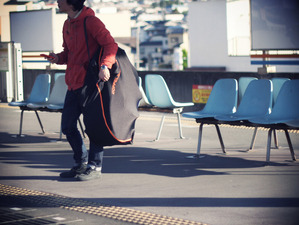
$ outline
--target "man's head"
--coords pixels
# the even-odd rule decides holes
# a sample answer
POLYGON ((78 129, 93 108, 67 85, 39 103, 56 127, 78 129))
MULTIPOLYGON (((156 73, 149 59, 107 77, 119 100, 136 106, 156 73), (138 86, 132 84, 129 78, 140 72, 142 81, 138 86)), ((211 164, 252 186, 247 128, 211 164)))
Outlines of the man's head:
POLYGON ((67 12, 74 11, 79 11, 83 8, 84 4, 84 1, 86 0, 57 0, 58 5, 59 9, 60 12, 69 13, 67 12))
POLYGON ((85 0, 66 0, 68 4, 73 6, 73 10, 75 11, 79 11, 83 8, 85 0))

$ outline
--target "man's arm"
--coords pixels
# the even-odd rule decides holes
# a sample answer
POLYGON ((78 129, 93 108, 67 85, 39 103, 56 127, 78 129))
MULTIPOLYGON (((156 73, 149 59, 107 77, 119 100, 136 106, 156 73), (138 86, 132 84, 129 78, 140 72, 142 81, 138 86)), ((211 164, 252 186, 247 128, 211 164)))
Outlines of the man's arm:
POLYGON ((88 18, 89 22, 88 20, 87 26, 88 32, 91 32, 92 37, 96 40, 99 45, 102 46, 103 50, 103 54, 99 63, 100 66, 105 65, 110 69, 115 62, 115 58, 118 48, 118 46, 114 39, 101 21, 101 20, 96 17, 95 17, 88 18))

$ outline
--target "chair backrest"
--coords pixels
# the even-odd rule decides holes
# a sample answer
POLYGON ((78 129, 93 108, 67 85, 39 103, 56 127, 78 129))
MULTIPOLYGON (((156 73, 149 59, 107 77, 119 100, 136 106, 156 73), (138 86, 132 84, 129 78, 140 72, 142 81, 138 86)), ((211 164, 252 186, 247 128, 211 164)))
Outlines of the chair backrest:
POLYGON ((146 106, 152 105, 149 101, 146 95, 142 86, 142 79, 143 78, 139 77, 139 89, 141 93, 142 97, 142 98, 139 103, 139 106, 144 106, 148 105, 146 106))
POLYGON ((271 81, 266 79, 260 79, 258 80, 254 80, 250 82, 244 94, 236 113, 239 115, 254 116, 264 116, 270 113, 271 113, 272 104, 272 100, 273 86, 271 81))
POLYGON ((287 78, 284 78, 274 77, 276 78, 272 78, 271 80, 273 84, 273 107, 275 103, 278 95, 282 86, 283 86, 284 82, 286 82, 286 81, 291 79, 287 78))
POLYGON ((65 82, 65 75, 60 75, 56 80, 52 89, 49 99, 48 103, 50 104, 54 104, 63 105, 64 103, 65 97, 67 90, 67 86, 65 82))
POLYGON ((270 116, 272 118, 279 119, 294 120, 299 119, 299 80, 295 79, 297 80, 289 80, 285 82, 281 88, 270 116))
POLYGON ((32 89, 29 97, 26 102, 39 103, 48 101, 50 92, 51 76, 48 74, 41 74, 36 77, 36 78, 32 89))
POLYGON ((228 114, 236 112, 238 93, 238 84, 236 79, 226 78, 225 79, 221 79, 217 80, 211 92, 207 102, 203 110, 201 111, 204 113, 209 113, 218 115, 219 114, 228 114))
POLYGON ((238 92, 238 102, 240 103, 248 86, 251 81, 256 80, 258 79, 254 77, 240 77, 238 81, 238 85, 239 89, 238 92))
POLYGON ((59 76, 65 76, 65 73, 55 73, 54 76, 55 82, 59 76))
POLYGON ((173 107, 174 103, 174 101, 166 83, 164 79, 161 75, 155 74, 146 74, 145 78, 146 95, 149 101, 149 102, 158 107, 163 108, 168 108, 173 107))

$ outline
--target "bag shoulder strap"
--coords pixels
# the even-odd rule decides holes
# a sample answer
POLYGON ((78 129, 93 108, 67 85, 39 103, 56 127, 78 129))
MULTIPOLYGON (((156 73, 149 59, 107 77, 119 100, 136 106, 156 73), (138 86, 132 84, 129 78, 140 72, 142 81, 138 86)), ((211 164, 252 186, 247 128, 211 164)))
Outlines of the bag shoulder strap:
MULTIPOLYGON (((84 18, 84 30, 85 38, 87 49, 89 61, 91 61, 92 57, 91 59, 89 48, 88 41, 88 37, 86 25, 87 18, 91 17, 93 16, 88 16, 84 18)), ((102 50, 103 50, 101 46, 102 45, 99 45, 100 51, 99 55, 101 58, 102 54, 102 50)))
POLYGON ((84 30, 86 43, 87 49, 89 60, 90 61, 91 57, 90 59, 90 54, 88 44, 88 39, 86 25, 86 21, 88 17, 85 17, 84 20, 84 30))

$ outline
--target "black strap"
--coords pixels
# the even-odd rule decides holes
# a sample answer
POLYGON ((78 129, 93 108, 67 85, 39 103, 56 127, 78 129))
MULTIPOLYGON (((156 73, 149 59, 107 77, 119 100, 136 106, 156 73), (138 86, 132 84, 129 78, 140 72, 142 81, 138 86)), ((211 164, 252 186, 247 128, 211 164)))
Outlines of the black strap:
POLYGON ((89 49, 88 44, 88 38, 86 28, 86 21, 88 17, 85 17, 84 20, 84 29, 85 37, 87 48, 87 49, 89 60, 89 62, 91 58, 90 57, 89 49))

